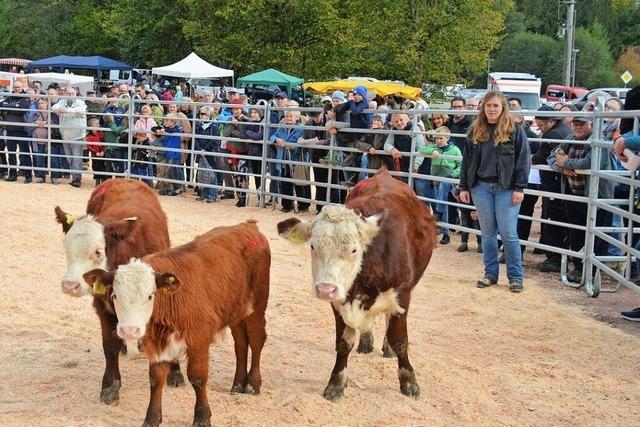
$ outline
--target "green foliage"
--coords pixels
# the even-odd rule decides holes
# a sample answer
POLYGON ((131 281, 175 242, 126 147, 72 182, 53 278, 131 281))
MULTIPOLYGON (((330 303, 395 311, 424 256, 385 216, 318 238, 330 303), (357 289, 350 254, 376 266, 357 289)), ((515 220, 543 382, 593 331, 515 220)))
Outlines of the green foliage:
POLYGON ((633 78, 628 85, 635 86, 640 80, 640 46, 627 49, 617 60, 614 68, 616 77, 618 78, 618 83, 623 81, 618 77, 626 71, 630 72, 633 78))
POLYGON ((617 84, 613 70, 614 63, 604 31, 604 27, 600 23, 595 23, 590 31, 586 29, 582 28, 577 29, 575 43, 576 49, 579 49, 576 60, 575 80, 576 86, 584 86, 589 88, 601 86, 616 86, 617 84))
POLYGON ((520 72, 525 72, 533 74, 541 78, 544 85, 557 84, 562 81, 562 62, 563 48, 561 42, 549 36, 527 32, 519 32, 505 39, 496 53, 491 71, 520 72))
POLYGON ((36 59, 57 54, 100 54, 122 60, 136 66, 164 65, 180 59, 193 50, 215 64, 235 70, 237 75, 243 75, 273 66, 291 74, 317 80, 356 75, 402 80, 414 84, 425 82, 453 83, 483 75, 489 51, 499 43, 504 27, 504 15, 512 10, 515 0, 310 0, 246 0, 241 3, 220 0, 0 0, 0 20, 3 24, 3 36, 0 40, 0 51, 7 55, 36 59))

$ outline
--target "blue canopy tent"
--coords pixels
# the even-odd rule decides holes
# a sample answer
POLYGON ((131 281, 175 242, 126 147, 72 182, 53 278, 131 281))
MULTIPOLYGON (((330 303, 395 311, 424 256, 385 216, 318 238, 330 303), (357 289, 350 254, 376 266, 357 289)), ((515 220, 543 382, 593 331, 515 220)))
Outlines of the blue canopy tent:
POLYGON ((122 62, 100 56, 76 56, 60 55, 30 62, 28 68, 32 70, 38 68, 42 69, 50 68, 57 69, 61 72, 68 68, 85 69, 94 69, 99 79, 102 70, 132 70, 131 66, 122 62))

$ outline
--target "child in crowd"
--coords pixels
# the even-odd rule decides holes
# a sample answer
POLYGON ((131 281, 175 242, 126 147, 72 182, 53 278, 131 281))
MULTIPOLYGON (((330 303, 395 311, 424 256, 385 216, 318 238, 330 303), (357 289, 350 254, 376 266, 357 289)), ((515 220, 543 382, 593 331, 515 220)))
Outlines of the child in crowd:
POLYGON ((127 127, 127 123, 123 120, 122 125, 118 126, 114 120, 114 116, 110 114, 105 114, 103 117, 104 127, 111 129, 104 133, 104 138, 105 146, 104 155, 106 164, 105 171, 112 173, 124 172, 126 166, 123 161, 122 151, 121 147, 114 145, 119 143, 121 136, 127 127))
POLYGON ((100 122, 98 118, 92 118, 88 120, 88 127, 85 139, 87 147, 90 153, 92 170, 93 170, 94 174, 95 185, 97 186, 107 179, 108 177, 102 173, 106 170, 106 163, 104 159, 105 154, 104 145, 104 134, 101 130, 91 129, 100 127, 100 122))
MULTIPOLYGON (((362 156, 360 167, 364 169, 372 169, 376 170, 386 164, 388 168, 391 166, 390 157, 384 154, 377 154, 376 151, 380 151, 384 149, 384 145, 387 136, 382 133, 366 133, 356 142, 356 148, 364 152, 362 156)), ((372 115, 371 129, 381 130, 386 128, 381 116, 377 114, 372 115)), ((369 174, 366 172, 360 172, 359 181, 366 178, 369 174)))
MULTIPOLYGON (((435 130, 435 145, 428 145, 421 149, 421 153, 432 157, 431 166, 431 175, 439 177, 458 179, 460 172, 461 164, 461 160, 445 159, 441 156, 456 157, 460 157, 461 153, 459 148, 453 144, 450 144, 449 139, 450 130, 445 126, 441 126, 435 130)), ((454 184, 450 182, 439 181, 436 186, 436 199, 442 202, 446 202, 449 194, 454 184)), ((441 221, 448 223, 448 204, 440 203, 435 206, 436 214, 441 221)), ((447 227, 442 227, 441 230, 443 236, 439 243, 446 244, 450 243, 449 231, 447 227)))
MULTIPOLYGON (((182 133, 182 128, 177 123, 177 118, 176 114, 170 113, 165 118, 163 123, 164 127, 157 130, 157 133, 162 136, 162 146, 167 149, 164 153, 167 161, 166 178, 177 181, 184 182, 184 173, 182 163, 182 153, 174 150, 182 149, 182 138, 178 134, 182 133)), ((177 182, 169 184, 170 191, 165 195, 177 196, 183 193, 182 184, 177 182)))
MULTIPOLYGON (((137 130, 134 137, 132 152, 132 156, 131 173, 134 175, 144 176, 146 177, 150 176, 149 172, 148 163, 151 160, 150 151, 151 144, 148 138, 146 130, 137 130)), ((143 182, 152 188, 153 188, 153 180, 146 178, 142 178, 143 182)))
MULTIPOLYGON (((36 103, 37 110, 29 114, 31 123, 35 123, 37 127, 33 128, 32 136, 34 140, 32 145, 34 164, 38 168, 47 168, 47 162, 46 157, 47 153, 47 140, 49 137, 49 130, 47 124, 48 118, 47 101, 43 98, 39 98, 36 103)), ((44 170, 36 170, 35 175, 38 179, 38 183, 45 183, 47 172, 44 170)))

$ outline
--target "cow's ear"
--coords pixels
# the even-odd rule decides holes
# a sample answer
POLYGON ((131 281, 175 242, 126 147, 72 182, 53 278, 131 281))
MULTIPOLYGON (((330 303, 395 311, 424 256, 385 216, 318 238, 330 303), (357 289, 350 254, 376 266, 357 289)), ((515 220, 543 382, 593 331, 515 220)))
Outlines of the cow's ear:
POLYGON ((54 210, 56 217, 56 221, 62 225, 62 229, 65 234, 69 231, 72 226, 74 221, 74 217, 72 215, 65 212, 57 205, 54 210))
POLYGON ((140 221, 138 217, 130 217, 119 220, 117 220, 106 225, 104 231, 105 235, 113 238, 117 240, 123 240, 127 238, 133 231, 136 227, 140 221))
POLYGON ((277 224, 277 226, 279 235, 293 243, 303 243, 309 240, 311 236, 311 231, 313 227, 313 223, 309 221, 302 222, 296 218, 290 218, 277 224))
POLYGON ((364 245, 368 245, 378 232, 380 228, 380 224, 384 218, 385 214, 381 213, 364 218, 358 222, 358 230, 360 237, 361 243, 364 245))
POLYGON ((92 287, 92 293, 95 295, 108 295, 111 291, 115 274, 112 270, 111 272, 100 269, 95 269, 88 272, 83 275, 84 280, 92 287))
POLYGON ((158 290, 162 290, 164 292, 175 292, 179 287, 181 283, 179 279, 172 273, 164 273, 155 275, 156 287, 158 290))

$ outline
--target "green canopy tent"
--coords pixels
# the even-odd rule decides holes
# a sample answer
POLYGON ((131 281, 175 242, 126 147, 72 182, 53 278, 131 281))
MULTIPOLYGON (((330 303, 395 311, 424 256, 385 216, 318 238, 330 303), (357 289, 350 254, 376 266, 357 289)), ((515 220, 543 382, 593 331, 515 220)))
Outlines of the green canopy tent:
POLYGON ((293 86, 303 84, 304 79, 287 74, 275 69, 271 68, 242 77, 237 80, 237 85, 246 84, 244 85, 253 84, 286 86, 289 97, 291 97, 291 91, 293 86))

